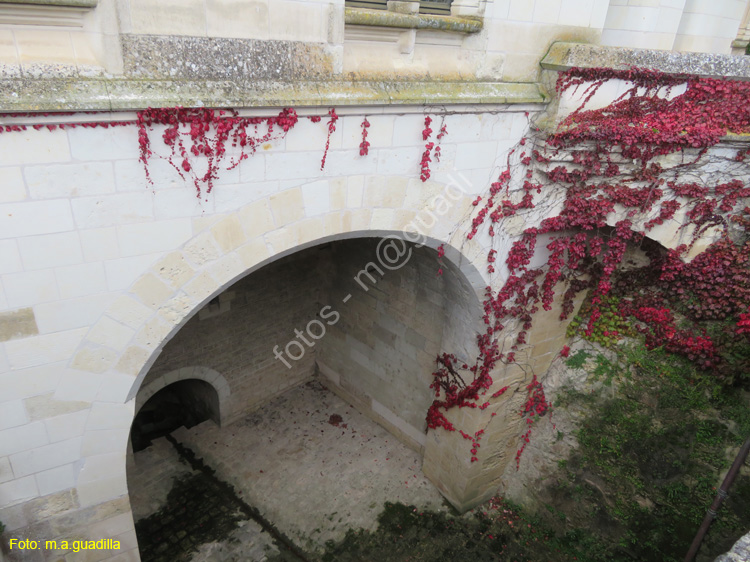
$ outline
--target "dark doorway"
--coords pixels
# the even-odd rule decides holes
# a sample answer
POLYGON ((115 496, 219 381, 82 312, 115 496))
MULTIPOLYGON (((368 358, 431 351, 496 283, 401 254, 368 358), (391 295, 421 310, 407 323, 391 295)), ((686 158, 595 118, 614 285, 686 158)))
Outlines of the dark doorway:
POLYGON ((219 425, 219 400, 217 391, 207 382, 195 379, 186 379, 171 384, 157 392, 145 403, 136 416, 132 426, 131 439, 134 452, 144 449, 150 445, 153 439, 170 434, 174 430, 182 426, 189 428, 210 419, 219 425))

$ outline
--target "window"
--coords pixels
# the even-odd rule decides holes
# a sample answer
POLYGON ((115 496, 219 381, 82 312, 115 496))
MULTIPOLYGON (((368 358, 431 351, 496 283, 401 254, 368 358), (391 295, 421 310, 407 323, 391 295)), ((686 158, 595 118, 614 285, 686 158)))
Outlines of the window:
MULTIPOLYGON (((421 0, 419 13, 441 15, 450 15, 450 10, 451 0, 421 0)), ((346 0, 345 5, 348 7, 387 10, 387 0, 346 0)))

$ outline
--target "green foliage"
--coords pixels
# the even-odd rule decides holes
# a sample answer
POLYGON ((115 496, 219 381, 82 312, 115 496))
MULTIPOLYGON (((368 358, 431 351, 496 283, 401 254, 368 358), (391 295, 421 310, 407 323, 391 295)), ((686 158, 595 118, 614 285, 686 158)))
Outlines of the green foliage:
MULTIPOLYGON (((600 538, 599 554, 585 553, 579 560, 630 560, 667 562, 682 559, 716 492, 722 471, 729 465, 724 450, 739 445, 750 432, 750 408, 739 392, 724 385, 709 373, 698 370, 688 360, 657 349, 650 352, 638 344, 621 348, 618 361, 596 356, 595 375, 619 382, 614 396, 609 391, 597 398, 568 390, 567 402, 584 401, 590 405, 590 413, 579 426, 578 439, 580 446, 566 464, 557 464, 568 485, 555 487, 551 497, 567 498, 571 505, 590 506, 588 515, 577 519, 575 523, 596 533, 597 521, 607 520, 607 530, 600 538)), ((715 557, 731 541, 746 531, 748 505, 750 501, 750 477, 742 475, 707 537, 705 550, 715 557)))
POLYGON ((601 315, 593 324, 589 333, 588 319, 591 312, 591 303, 587 301, 582 306, 578 314, 570 323, 567 330, 567 337, 573 337, 580 334, 587 340, 608 348, 617 344, 624 336, 632 335, 633 331, 627 320, 621 316, 619 310, 620 300, 613 296, 603 296, 598 307, 601 315))
POLYGON ((590 356, 590 354, 584 350, 578 350, 572 355, 566 359, 565 363, 567 367, 574 368, 580 368, 584 365, 586 361, 590 356))

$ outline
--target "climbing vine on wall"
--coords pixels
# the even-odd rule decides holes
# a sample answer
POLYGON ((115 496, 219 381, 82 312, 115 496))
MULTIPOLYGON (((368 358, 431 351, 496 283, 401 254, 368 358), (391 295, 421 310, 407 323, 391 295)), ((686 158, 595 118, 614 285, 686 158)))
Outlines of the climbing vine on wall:
MULTIPOLYGON (((448 353, 439 356, 432 386, 437 395, 426 416, 429 428, 456 429, 444 414, 453 407, 486 408, 493 380, 491 374, 499 363, 515 363, 539 307, 550 311, 558 287, 565 284, 561 321, 572 312, 574 295, 587 288, 592 290, 590 314, 585 332, 590 334, 601 316, 600 303, 612 289, 613 275, 621 263, 629 243, 640 243, 649 231, 682 213, 680 229, 692 229, 691 242, 676 249, 665 260, 653 262, 664 283, 679 278, 678 289, 696 296, 696 310, 727 317, 747 305, 750 282, 747 241, 750 191, 746 184, 750 175, 745 161, 748 151, 739 147, 719 173, 701 173, 709 149, 728 133, 750 133, 750 83, 664 74, 648 69, 573 69, 558 75, 557 91, 560 95, 582 93, 580 106, 563 119, 554 132, 522 139, 508 157, 507 165, 485 195, 477 198, 468 238, 473 239, 482 228, 494 244, 503 219, 535 209, 539 194, 560 193, 560 212, 525 230, 513 244, 504 262, 508 278, 498 290, 487 286, 484 307, 485 332, 478 336, 478 356, 471 367, 448 353), (623 94, 604 108, 586 109, 601 86, 613 79, 629 85, 623 94), (699 237, 710 232, 719 240, 690 266, 680 261, 699 237), (545 239, 546 261, 542 267, 531 266, 541 239, 545 239), (500 347, 500 333, 511 325, 517 330, 507 350, 500 347), (716 271, 714 278, 724 280, 724 290, 699 275, 697 271, 716 271)), ((683 333, 675 327, 673 313, 665 307, 631 306, 623 311, 637 318, 650 346, 663 345, 683 353, 705 368, 717 365, 716 345, 704 334, 683 333)), ((529 423, 549 410, 543 391, 534 374, 521 415, 529 423)), ((488 251, 488 272, 496 272, 496 250, 488 251)), ((516 457, 517 464, 530 436, 527 429, 516 457)), ((476 436, 460 433, 473 442, 471 460, 476 462, 476 436)), ((743 334, 748 321, 741 315, 735 331, 743 334)), ((507 391, 505 387, 490 395, 492 399, 507 391)))
MULTIPOLYGON (((143 164, 147 180, 152 183, 149 171, 149 163, 152 157, 159 156, 168 161, 183 179, 190 178, 200 198, 204 184, 208 194, 212 191, 214 181, 219 177, 222 161, 226 158, 228 146, 238 149, 238 155, 229 161, 226 169, 232 169, 257 151, 263 144, 282 137, 297 124, 298 117, 294 109, 283 109, 276 117, 242 117, 234 110, 216 110, 208 108, 176 108, 147 109, 138 112, 137 119, 140 160, 143 164), (163 126, 162 141, 169 151, 165 157, 153 152, 152 139, 155 126, 163 126), (197 171, 195 157, 203 157, 205 170, 197 171)), ((327 144, 321 167, 325 164, 327 144)))
MULTIPOLYGON (((468 240, 485 233, 494 244, 504 220, 550 203, 549 194, 561 194, 555 202, 561 211, 524 230, 501 263, 495 247, 487 255, 487 270, 492 275, 502 268, 507 280, 498 288, 486 287, 483 317, 485 330, 478 338, 478 355, 470 365, 449 353, 440 354, 432 383, 435 399, 427 414, 428 427, 456 431, 444 413, 454 407, 485 409, 509 388, 493 389, 492 371, 501 363, 514 363, 526 342, 534 314, 540 307, 550 311, 557 289, 564 283, 563 319, 573 311, 573 297, 585 288, 593 291, 585 333, 592 334, 601 316, 600 303, 613 290, 613 278, 629 244, 640 243, 650 231, 673 220, 692 230, 692 241, 712 232, 719 240, 687 266, 682 260, 692 243, 655 257, 649 278, 643 274, 641 286, 631 278, 629 288, 641 287, 638 296, 622 299, 621 315, 635 320, 649 347, 661 346, 682 353, 706 369, 722 366, 722 341, 680 326, 670 305, 676 295, 692 297, 687 316, 727 319, 736 341, 745 341, 750 330, 747 232, 750 225, 747 148, 737 148, 718 173, 702 173, 710 149, 728 132, 743 134, 750 132, 750 83, 664 74, 650 70, 572 69, 559 75, 557 93, 581 93, 581 105, 561 122, 554 132, 523 138, 508 156, 507 164, 485 194, 475 199, 468 240), (629 85, 621 96, 603 108, 587 109, 601 85, 613 80, 629 85), (500 346, 500 333, 512 327, 515 334, 507 347, 500 346), (544 266, 531 265, 536 253, 547 253, 544 266)), ((222 170, 236 167, 266 143, 282 138, 299 122, 295 109, 285 109, 272 117, 242 117, 235 110, 179 107, 139 110, 136 121, 141 160, 149 183, 152 158, 162 158, 195 187, 198 196, 211 191, 222 170), (157 129, 164 147, 153 146, 157 129)), ((422 132, 424 147, 419 172, 422 182, 431 178, 430 162, 440 160, 440 143, 447 132, 444 120, 433 138, 433 118, 427 115, 422 132)), ((530 425, 550 410, 543 389, 535 376, 526 388, 526 400, 519 413, 530 425)), ((133 125, 132 121, 37 125, 33 128, 102 127, 133 125)), ((339 117, 333 107, 328 112, 327 137, 321 160, 321 171, 325 166, 331 139, 339 117)), ((471 434, 458 430, 471 444, 471 461, 477 461, 483 429, 471 434)), ((362 121, 361 157, 369 154, 368 119, 362 121)), ((0 132, 25 131, 25 125, 5 125, 0 132)), ((527 428, 516 458, 517 462, 530 435, 527 428)), ((317 124, 323 118, 313 115, 309 120, 317 124)))

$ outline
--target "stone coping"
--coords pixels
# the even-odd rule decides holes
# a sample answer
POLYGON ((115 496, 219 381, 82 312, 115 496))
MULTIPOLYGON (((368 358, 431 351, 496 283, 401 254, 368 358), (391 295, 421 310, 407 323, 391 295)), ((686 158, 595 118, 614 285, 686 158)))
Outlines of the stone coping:
POLYGON ((45 6, 62 7, 93 8, 97 6, 99 0, 0 0, 0 4, 10 4, 33 5, 45 6))
POLYGON ((266 82, 139 80, 114 78, 81 78, 59 79, 9 78, 0 81, 0 112, 119 110, 136 110, 151 107, 226 107, 241 108, 307 106, 410 105, 511 104, 548 103, 549 97, 541 86, 535 83, 468 82, 373 82, 334 81, 266 82))
POLYGON ((626 48, 563 42, 558 42, 553 44, 541 63, 543 69, 560 71, 575 67, 589 68, 594 67, 603 67, 619 69, 628 69, 634 66, 654 69, 668 74, 691 74, 708 77, 723 77, 741 79, 750 79, 750 56, 734 55, 626 48))
POLYGON ((409 14, 383 10, 376 10, 357 8, 345 8, 345 24, 410 29, 420 29, 450 31, 464 33, 473 33, 481 31, 483 27, 483 20, 464 17, 432 15, 428 14, 409 14))

